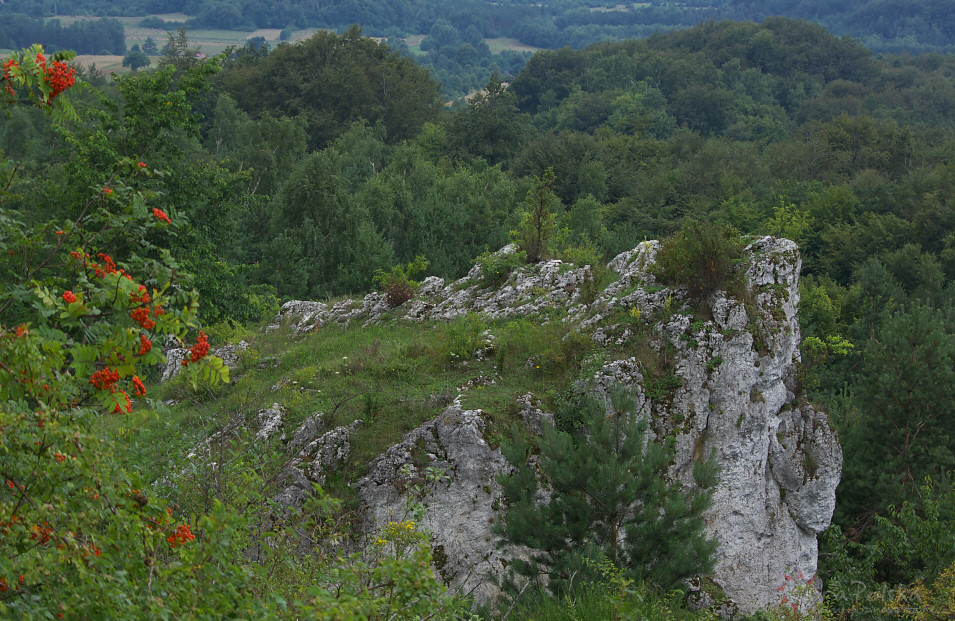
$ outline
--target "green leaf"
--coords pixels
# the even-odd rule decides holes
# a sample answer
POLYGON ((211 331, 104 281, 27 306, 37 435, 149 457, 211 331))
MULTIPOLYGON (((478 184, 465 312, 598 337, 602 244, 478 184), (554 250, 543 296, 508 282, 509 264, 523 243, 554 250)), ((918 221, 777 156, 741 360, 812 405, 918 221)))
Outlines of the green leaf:
POLYGON ((148 215, 148 209, 140 194, 134 194, 133 200, 131 205, 132 215, 137 218, 146 218, 148 215))

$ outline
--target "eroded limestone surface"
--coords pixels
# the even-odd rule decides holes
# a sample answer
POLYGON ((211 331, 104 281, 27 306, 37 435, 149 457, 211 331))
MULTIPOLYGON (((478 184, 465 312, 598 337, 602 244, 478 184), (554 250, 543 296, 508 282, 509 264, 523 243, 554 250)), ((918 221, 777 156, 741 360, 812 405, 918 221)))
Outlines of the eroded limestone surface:
MULTIPOLYGON (((376 322, 383 317, 414 322, 450 320, 469 312, 495 318, 530 315, 557 317, 590 335, 599 344, 627 344, 639 321, 650 347, 669 356, 679 385, 663 395, 646 389, 648 372, 635 354, 606 362, 592 376, 579 380, 576 389, 601 394, 620 384, 631 387, 638 404, 634 416, 647 417, 655 437, 673 436, 677 452, 668 473, 673 482, 692 486, 692 463, 713 454, 722 471, 706 521, 708 532, 719 540, 716 571, 708 578, 725 592, 724 611, 748 612, 779 601, 785 575, 814 576, 817 562, 817 536, 831 521, 842 462, 841 449, 824 413, 816 411, 797 390, 795 378, 799 358, 798 283, 801 261, 795 243, 766 236, 747 247, 746 301, 718 291, 707 302, 706 321, 690 309, 683 288, 661 286, 650 270, 660 244, 652 240, 616 257, 608 266, 618 278, 602 291, 593 292, 591 267, 575 267, 556 260, 517 269, 500 289, 483 288, 479 266, 454 284, 428 277, 412 300, 391 310, 382 292, 334 304, 294 301, 284 304, 271 329, 286 324, 299 334, 333 324, 376 322)), ((368 534, 407 516, 410 494, 423 510, 422 526, 431 531, 436 573, 450 586, 484 599, 496 596, 488 574, 500 574, 519 549, 500 546, 493 527, 502 517, 497 474, 508 466, 499 450, 488 445, 484 412, 463 408, 459 398, 438 416, 420 426, 370 464, 368 475, 356 483, 368 534)), ((300 504, 312 485, 347 454, 351 426, 323 432, 319 414, 291 433, 288 487, 277 500, 286 505, 300 504)), ((522 395, 518 407, 522 419, 536 431, 554 417, 540 410, 532 395, 522 395)), ((493 350, 494 334, 488 334, 478 356, 493 350)))
MULTIPOLYGON (((799 357, 798 295, 799 254, 794 242, 765 237, 747 248, 749 306, 719 291, 710 301, 712 319, 702 322, 693 316, 680 289, 660 288, 648 268, 659 245, 650 241, 614 259, 609 266, 621 277, 586 306, 566 284, 582 277, 580 270, 565 270, 566 281, 553 276, 561 271, 546 263, 535 276, 513 275, 505 289, 469 298, 476 307, 501 317, 504 299, 513 311, 522 308, 520 292, 527 282, 558 288, 553 303, 571 306, 566 320, 594 330, 595 340, 625 339, 627 328, 607 324, 614 310, 636 308, 642 317, 651 317, 666 304, 676 310, 653 328, 657 344, 675 349, 675 371, 683 385, 661 401, 647 397, 641 365, 635 357, 608 362, 582 389, 604 393, 619 383, 633 388, 639 415, 649 417, 654 435, 676 437, 676 455, 669 476, 684 485, 692 485, 692 463, 701 456, 715 455, 722 475, 706 518, 708 532, 719 540, 716 571, 709 577, 729 598, 722 609, 748 612, 778 601, 786 575, 814 576, 817 562, 817 536, 831 521, 843 456, 826 416, 796 396, 794 379, 799 357)), ((372 464, 371 473, 357 485, 372 529, 395 517, 406 504, 400 465, 412 463, 413 451, 424 451, 417 459, 447 470, 451 480, 431 490, 422 501, 427 508, 425 526, 433 533, 433 547, 443 552, 440 574, 450 585, 488 597, 495 594, 480 574, 502 571, 508 551, 496 548, 493 525, 502 515, 495 507, 496 473, 506 465, 499 451, 490 449, 483 437, 481 413, 454 406, 416 430, 372 464)), ((448 318, 452 309, 467 306, 462 297, 472 290, 457 285, 453 302, 434 303, 430 314, 421 313, 422 305, 413 305, 417 317, 448 318)), ((534 411, 526 395, 521 402, 522 411, 534 411)))

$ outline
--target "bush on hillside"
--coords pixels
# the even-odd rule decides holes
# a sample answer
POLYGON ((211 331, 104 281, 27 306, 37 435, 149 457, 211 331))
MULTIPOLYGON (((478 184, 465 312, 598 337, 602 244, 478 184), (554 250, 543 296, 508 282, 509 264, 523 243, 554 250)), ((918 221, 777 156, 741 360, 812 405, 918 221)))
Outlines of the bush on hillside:
POLYGON ((378 269, 373 279, 382 289, 385 293, 389 307, 394 308, 411 299, 414 295, 419 283, 410 278, 426 270, 429 263, 424 255, 419 255, 411 262, 405 265, 396 265, 389 271, 378 269))
POLYGON ((679 231, 663 243, 656 256, 655 275, 666 284, 686 286, 691 299, 699 301, 707 298, 717 290, 726 288, 738 275, 737 268, 742 258, 743 245, 738 233, 733 227, 687 220, 679 231))

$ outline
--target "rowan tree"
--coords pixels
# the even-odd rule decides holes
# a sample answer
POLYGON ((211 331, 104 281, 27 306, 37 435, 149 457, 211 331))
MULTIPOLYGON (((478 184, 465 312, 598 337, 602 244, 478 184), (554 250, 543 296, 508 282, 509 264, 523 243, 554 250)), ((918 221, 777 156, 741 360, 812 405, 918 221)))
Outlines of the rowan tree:
MULTIPOLYGON (((159 207, 149 207, 148 180, 161 174, 144 161, 115 155, 107 182, 76 190, 87 194, 85 202, 75 213, 70 209, 49 220, 32 224, 25 222, 23 209, 3 204, 9 179, 0 180, 0 371, 0 541, 0 614, 24 618, 127 616, 131 606, 146 616, 201 606, 182 579, 184 565, 195 578, 221 582, 226 593, 245 576, 205 563, 232 546, 220 537, 225 515, 184 518, 147 493, 146 485, 114 459, 111 441, 99 431, 103 417, 128 415, 147 389, 139 375, 144 367, 165 361, 158 341, 170 337, 185 338, 195 325, 197 295, 181 285, 176 260, 160 245, 174 236, 180 224, 159 207)), ((58 120, 75 116, 65 94, 75 80, 66 54, 47 59, 38 45, 7 60, 3 83, 11 105, 39 104, 58 120), (52 73, 65 78, 45 80, 52 73)), ((221 360, 207 356, 208 344, 201 331, 191 348, 185 373, 191 379, 228 380, 228 373, 221 360)), ((257 604, 246 596, 237 598, 232 610, 249 612, 257 604)), ((0 170, 13 177, 17 165, 4 162, 0 170)))
MULTIPOLYGON (((327 553, 301 556, 297 551, 305 528, 311 541, 344 541, 345 532, 327 527, 337 504, 318 491, 306 506, 310 519, 275 526, 259 563, 248 558, 269 505, 256 492, 265 483, 247 470, 230 491, 232 507, 217 498, 205 513, 181 516, 123 457, 109 430, 128 423, 112 421, 150 403, 141 369, 165 362, 160 343, 169 338, 187 339, 190 349, 182 372, 190 382, 228 380, 228 369, 209 353, 209 341, 197 325, 198 298, 168 246, 187 226, 181 214, 157 207, 154 183, 169 176, 148 160, 119 155, 106 140, 80 141, 64 128, 70 167, 92 173, 77 177, 69 196, 86 195, 81 205, 39 213, 29 205, 36 195, 23 191, 9 202, 9 179, 18 172, 17 164, 0 157, 0 618, 154 619, 288 618, 339 619, 393 618, 402 615, 455 619, 464 606, 432 575, 429 536, 412 525, 380 533, 381 544, 348 556, 327 553), (274 583, 289 576, 303 580, 290 590, 274 583), (274 567, 290 568, 275 577, 274 567)), ((68 68, 52 64, 38 47, 19 54, 6 63, 1 87, 9 96, 2 105, 38 105, 60 120, 74 118, 65 82, 45 81, 51 67, 60 75, 71 75, 68 68)), ((52 62, 65 63, 69 55, 59 55, 52 62)))

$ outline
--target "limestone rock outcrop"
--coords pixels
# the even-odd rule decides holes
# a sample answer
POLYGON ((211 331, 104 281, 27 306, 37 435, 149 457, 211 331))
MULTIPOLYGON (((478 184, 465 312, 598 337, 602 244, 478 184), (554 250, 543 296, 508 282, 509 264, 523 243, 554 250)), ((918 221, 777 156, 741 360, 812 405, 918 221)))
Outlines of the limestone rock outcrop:
POLYGON ((426 508, 420 524, 432 534, 432 548, 437 574, 448 585, 481 601, 492 598, 498 591, 487 579, 488 575, 502 575, 508 560, 517 552, 512 548, 499 548, 493 526, 500 518, 500 489, 495 477, 508 465, 499 450, 491 448, 484 437, 485 424, 481 410, 464 410, 457 400, 439 416, 409 433, 401 443, 394 445, 370 464, 368 475, 355 483, 366 517, 366 529, 373 531, 392 521, 407 519, 409 493, 426 508))
MULTIPOLYGON (((830 522, 842 465, 841 449, 825 414, 808 404, 796 381, 799 362, 798 283, 801 261, 795 243, 767 236, 747 246, 745 284, 736 296, 718 291, 704 301, 706 313, 690 306, 685 289, 658 283, 652 269, 659 242, 647 241, 613 259, 607 266, 616 276, 615 282, 597 291, 591 266, 578 267, 555 260, 516 269, 499 289, 487 286, 478 265, 455 283, 431 276, 422 283, 413 299, 391 309, 383 292, 334 303, 291 301, 284 305, 269 330, 285 326, 297 335, 334 324, 373 323, 385 317, 408 322, 447 321, 471 312, 497 319, 535 314, 543 321, 563 321, 616 354, 616 359, 604 359, 575 384, 576 390, 599 395, 620 384, 631 388, 637 406, 633 415, 646 418, 653 437, 674 437, 676 452, 668 474, 673 483, 691 487, 693 462, 713 456, 721 472, 706 519, 708 533, 719 541, 715 573, 705 579, 725 594, 721 610, 747 613, 779 601, 786 575, 815 576, 817 559, 817 536, 830 522), (638 339, 642 347, 628 349, 638 339)), ((423 526, 431 533, 435 570, 446 584, 484 601, 497 593, 488 575, 499 575, 522 550, 502 545, 494 531, 503 514, 497 475, 509 465, 486 436, 489 418, 483 411, 465 409, 458 398, 438 416, 415 429, 370 463, 367 475, 355 483, 367 533, 374 533, 390 522, 408 518, 409 507, 416 506, 423 526)), ((347 457, 355 424, 325 431, 320 413, 310 417, 289 435, 285 486, 275 499, 282 506, 300 506, 313 486, 347 457)), ((522 395, 514 411, 535 434, 554 421, 532 395, 522 395)), ((258 423, 259 434, 281 434, 281 423, 263 414, 258 423)), ((488 333, 476 357, 493 355, 494 335, 488 333)))
POLYGON ((350 438, 352 433, 362 422, 356 419, 351 425, 338 427, 321 434, 323 413, 319 412, 306 419, 299 427, 287 445, 287 449, 293 456, 282 472, 285 488, 272 499, 280 506, 300 508, 313 488, 313 483, 324 484, 327 476, 346 460, 351 450, 350 438))
MULTIPOLYGON (((751 306, 717 292, 712 301, 712 320, 702 321, 681 309, 656 327, 664 344, 675 350, 675 373, 682 385, 664 399, 649 398, 640 363, 633 359, 611 362, 599 372, 594 383, 601 391, 621 382, 635 389, 641 416, 648 416, 654 435, 675 437, 676 455, 669 474, 673 480, 692 486, 692 463, 701 456, 714 455, 722 475, 714 493, 713 507, 707 512, 707 531, 719 540, 716 570, 711 578, 744 613, 780 600, 776 588, 786 584, 785 575, 816 575, 817 535, 830 524, 842 463, 841 450, 825 415, 794 395, 799 351, 799 327, 797 318, 799 258, 795 243, 766 237, 747 248, 752 259, 747 274, 747 288, 752 300, 751 306)), ((653 298, 635 294, 631 303, 645 312, 652 312, 653 298)))
MULTIPOLYGON (((746 275, 746 301, 718 292, 709 299, 709 319, 695 316, 682 289, 660 287, 649 269, 659 244, 649 241, 615 258, 609 265, 620 277, 586 305, 575 288, 590 270, 561 268, 559 262, 542 263, 532 274, 514 274, 500 291, 482 291, 477 284, 467 286, 475 273, 436 294, 438 282, 428 283, 439 302, 418 299, 409 303, 408 320, 448 319, 465 310, 499 316, 537 312, 548 304, 569 306, 566 318, 601 343, 625 343, 634 323, 612 321, 612 317, 661 318, 650 326, 650 346, 671 356, 675 387, 662 393, 658 385, 650 389, 645 362, 635 356, 607 362, 593 377, 578 383, 578 389, 599 393, 621 384, 631 387, 638 405, 635 415, 648 418, 653 436, 675 438, 676 454, 668 474, 674 482, 690 487, 694 460, 712 455, 720 466, 721 479, 715 489, 713 506, 706 514, 707 532, 719 540, 716 570, 708 579, 726 594, 722 609, 747 613, 779 601, 786 575, 815 576, 817 559, 817 536, 831 521, 842 462, 841 449, 824 413, 818 412, 797 393, 796 374, 799 361, 798 277, 801 266, 797 245, 784 239, 762 238, 745 249, 750 263, 746 275)), ((500 573, 516 550, 498 547, 492 524, 501 519, 495 475, 507 466, 499 451, 486 444, 482 412, 465 410, 457 402, 439 416, 415 430, 371 464, 369 475, 357 483, 369 530, 400 517, 415 479, 427 467, 446 472, 449 478, 432 484, 422 495, 426 527, 432 532, 437 569, 448 585, 484 598, 495 595, 484 575, 500 573)), ((529 395, 520 400, 521 415, 534 431, 550 416, 537 409, 529 395)), ((363 321, 373 320, 373 315, 359 315, 363 321)))
MULTIPOLYGON (((533 269, 516 269, 501 288, 484 287, 479 264, 464 277, 446 286, 444 279, 433 277, 426 279, 419 288, 418 295, 401 306, 401 318, 412 322, 435 321, 448 321, 468 313, 481 313, 491 318, 503 318, 537 314, 548 308, 568 307, 579 304, 583 285, 592 275, 590 266, 577 267, 556 259, 537 264, 533 269)), ((378 292, 368 294, 361 300, 345 300, 330 306, 323 303, 295 300, 284 303, 268 330, 274 330, 284 323, 290 323, 297 334, 319 329, 327 325, 360 321, 365 324, 373 323, 392 310, 388 305, 385 294, 378 292)), ((516 251, 516 246, 510 244, 498 252, 508 254, 516 251)))

